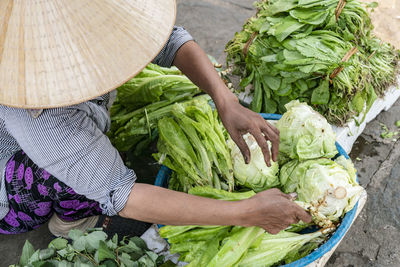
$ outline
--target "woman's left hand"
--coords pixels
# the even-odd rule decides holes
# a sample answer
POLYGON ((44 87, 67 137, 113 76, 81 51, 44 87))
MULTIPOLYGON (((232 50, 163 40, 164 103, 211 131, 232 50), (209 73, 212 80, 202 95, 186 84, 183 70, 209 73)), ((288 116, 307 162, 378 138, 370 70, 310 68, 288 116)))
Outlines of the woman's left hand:
POLYGON ((273 161, 277 161, 279 146, 279 130, 265 120, 258 114, 244 107, 238 102, 237 98, 232 95, 229 99, 225 98, 223 102, 216 105, 221 119, 225 127, 234 141, 238 146, 243 156, 246 163, 250 163, 250 151, 242 136, 247 133, 252 134, 261 148, 263 153, 266 164, 270 167, 271 154, 273 161), (268 140, 271 142, 272 146, 271 150, 269 149, 268 140))

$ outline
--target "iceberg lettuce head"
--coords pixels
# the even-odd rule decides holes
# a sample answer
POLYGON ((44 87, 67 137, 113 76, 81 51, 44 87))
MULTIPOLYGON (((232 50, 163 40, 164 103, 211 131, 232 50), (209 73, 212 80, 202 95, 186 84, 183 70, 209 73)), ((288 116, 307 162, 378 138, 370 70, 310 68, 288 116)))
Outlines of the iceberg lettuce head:
POLYGON ((356 182, 356 172, 350 160, 346 160, 342 155, 335 161, 324 158, 309 160, 301 162, 297 160, 290 161, 282 167, 280 174, 280 179, 284 193, 297 192, 298 196, 298 204, 308 209, 322 218, 327 219, 332 222, 338 221, 340 217, 353 208, 362 192, 363 188, 356 182))
POLYGON ((278 122, 276 125, 280 132, 280 141, 279 152, 285 156, 294 159, 305 160, 310 159, 314 159, 322 157, 331 158, 337 154, 337 150, 335 144, 336 137, 330 125, 325 118, 305 103, 301 103, 297 100, 294 100, 285 105, 287 111, 278 122))
POLYGON ((254 137, 250 134, 243 135, 243 137, 247 144, 250 150, 251 155, 251 159, 249 164, 245 163, 242 155, 237 145, 231 140, 228 141, 228 146, 231 152, 232 161, 233 167, 233 173, 235 178, 235 182, 240 185, 244 186, 258 192, 274 187, 279 186, 279 179, 278 174, 279 168, 278 163, 271 161, 271 167, 268 167, 265 162, 263 154, 261 150, 254 137))

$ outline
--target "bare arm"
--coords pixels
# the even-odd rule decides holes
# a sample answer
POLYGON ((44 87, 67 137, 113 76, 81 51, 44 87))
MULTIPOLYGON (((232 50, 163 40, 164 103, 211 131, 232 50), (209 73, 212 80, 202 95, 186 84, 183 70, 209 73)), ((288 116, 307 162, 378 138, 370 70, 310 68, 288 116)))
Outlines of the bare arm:
POLYGON ((262 192, 247 200, 230 202, 200 197, 166 189, 150 185, 137 183, 133 188, 129 197, 126 205, 120 213, 121 216, 154 223, 158 223, 170 225, 226 225, 257 226, 261 227, 272 233, 276 233, 292 224, 302 220, 309 223, 311 217, 305 211, 290 200, 290 196, 283 193, 276 189, 269 190, 262 192))
POLYGON ((126 207, 122 210, 121 215, 134 218, 139 220, 156 223, 172 225, 213 225, 240 224, 239 219, 239 214, 235 207, 237 203, 223 201, 195 196, 180 192, 170 190, 159 187, 137 183, 133 188, 126 207))

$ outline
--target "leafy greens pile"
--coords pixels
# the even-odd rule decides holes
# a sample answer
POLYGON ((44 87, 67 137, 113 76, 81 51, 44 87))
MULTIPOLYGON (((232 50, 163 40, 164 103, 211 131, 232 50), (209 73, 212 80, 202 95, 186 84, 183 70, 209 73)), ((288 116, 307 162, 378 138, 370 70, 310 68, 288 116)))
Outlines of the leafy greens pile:
POLYGON ((170 181, 170 188, 179 191, 187 192, 192 187, 197 185, 202 186, 208 185, 220 189, 232 191, 234 187, 234 183, 232 171, 232 162, 230 157, 230 153, 226 144, 227 133, 219 119, 216 111, 213 112, 208 102, 209 96, 200 96, 185 103, 178 103, 172 106, 171 111, 172 117, 166 117, 158 121, 158 128, 160 137, 157 146, 159 153, 154 155, 157 160, 174 171, 170 181))
MULTIPOLYGON (((189 266, 207 266, 211 267, 224 266, 269 266, 280 262, 284 262, 288 263, 296 260, 306 255, 324 241, 324 235, 323 231, 318 231, 308 234, 299 234, 286 231, 282 231, 276 235, 267 234, 263 229, 256 227, 219 226, 165 226, 160 229, 160 235, 168 240, 171 245, 170 250, 173 253, 180 253, 180 261, 190 262, 189 266)), ((233 193, 207 187, 195 187, 189 190, 189 194, 223 200, 234 201, 245 199, 250 197, 256 193, 250 191, 239 193, 233 193)))
POLYGON ((218 117, 217 110, 213 111, 208 102, 210 98, 206 95, 197 97, 190 101, 175 104, 171 110, 171 117, 161 119, 158 124, 158 129, 160 137, 157 145, 158 153, 153 155, 158 162, 174 170, 169 181, 169 189, 186 192, 194 186, 208 186, 229 191, 242 189, 253 190, 257 192, 279 186, 279 167, 277 162, 271 162, 271 167, 267 167, 261 150, 253 136, 245 134, 244 138, 249 147, 252 160, 249 164, 245 163, 238 147, 232 140, 218 117))
POLYGON ((145 147, 153 140, 157 137, 157 123, 159 119, 170 114, 173 103, 180 102, 190 99, 201 91, 195 85, 175 67, 170 68, 166 68, 153 64, 149 64, 146 68, 132 79, 117 89, 117 97, 111 108, 111 128, 108 134, 113 145, 120 151, 128 151, 133 148, 135 149, 135 154, 140 154, 145 147))
POLYGON ((240 85, 243 89, 252 83, 254 91, 253 98, 250 108, 256 112, 281 113, 286 111, 284 105, 292 100, 297 99, 311 104, 332 123, 342 125, 351 117, 369 109, 377 97, 382 95, 389 84, 395 81, 395 68, 398 55, 392 47, 373 36, 371 20, 365 6, 358 0, 262 0, 257 3, 258 13, 247 21, 240 32, 226 45, 227 61, 233 64, 233 73, 242 76, 240 85))
POLYGON ((66 267, 81 266, 90 267, 94 266, 115 267, 152 267, 161 266, 164 262, 164 258, 149 250, 145 242, 140 237, 123 238, 119 243, 117 234, 111 239, 107 239, 107 234, 99 229, 93 229, 85 233, 79 230, 71 230, 68 237, 72 240, 72 244, 69 244, 68 240, 63 238, 56 238, 49 243, 48 248, 35 251, 32 245, 29 241, 25 242, 19 264, 10 266, 11 267, 27 266, 42 267, 40 266, 53 267, 59 266, 66 267))
POLYGON ((281 133, 280 160, 283 164, 280 169, 277 163, 273 163, 271 167, 267 167, 260 148, 252 135, 245 135, 244 139, 249 146, 252 157, 250 164, 246 165, 238 148, 229 137, 217 117, 217 113, 212 111, 205 96, 182 104, 177 104, 172 108, 172 118, 164 118, 159 121, 160 138, 158 143, 159 153, 154 156, 173 171, 168 188, 199 196, 230 201, 236 201, 250 198, 260 191, 275 187, 280 189, 286 193, 297 192, 298 196, 296 203, 311 213, 314 221, 310 224, 300 223, 292 226, 276 235, 271 235, 257 227, 217 226, 165 226, 160 229, 160 235, 171 243, 171 253, 179 253, 181 261, 189 262, 191 266, 268 266, 295 261, 307 255, 320 245, 336 228, 344 214, 353 208, 363 190, 356 181, 356 171, 350 161, 341 156, 334 160, 329 159, 338 153, 335 144, 335 136, 331 127, 323 117, 306 104, 298 101, 292 101, 286 105, 287 111, 277 125, 281 133), (312 233, 299 232, 310 225, 322 228, 312 233), (234 174, 227 180, 223 173, 234 174), (224 170, 219 169, 224 165, 224 170))

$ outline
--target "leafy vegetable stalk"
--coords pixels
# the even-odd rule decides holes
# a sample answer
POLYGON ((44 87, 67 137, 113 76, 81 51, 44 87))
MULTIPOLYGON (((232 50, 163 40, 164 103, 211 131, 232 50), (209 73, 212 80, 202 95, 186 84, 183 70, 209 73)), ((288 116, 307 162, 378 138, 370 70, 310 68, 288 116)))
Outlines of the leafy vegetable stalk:
POLYGON ((119 151, 127 151, 134 149, 136 154, 140 154, 147 145, 157 137, 157 123, 160 118, 170 115, 173 103, 187 101, 200 92, 199 88, 195 85, 175 67, 169 68, 164 68, 150 63, 144 70, 132 79, 117 89, 117 96, 116 100, 111 108, 111 128, 108 134, 111 141, 119 151))
POLYGON ((300 251, 304 245, 308 243, 314 245, 310 248, 314 248, 324 241, 324 235, 320 230, 313 233, 305 234, 300 234, 282 231, 276 235, 265 233, 263 235, 260 242, 252 246, 244 257, 239 262, 238 266, 248 267, 257 266, 270 266, 282 261, 289 263, 296 260, 302 256, 296 253, 300 251))
POLYGON ((186 192, 193 186, 201 186, 206 185, 231 191, 234 189, 233 168, 228 148, 225 139, 229 138, 218 118, 217 113, 212 111, 211 107, 209 106, 207 97, 198 97, 184 104, 175 104, 172 109, 172 117, 164 118, 159 121, 158 126, 160 137, 158 144, 158 149, 159 153, 154 155, 157 160, 171 169, 175 171, 171 185, 175 189, 186 192))

